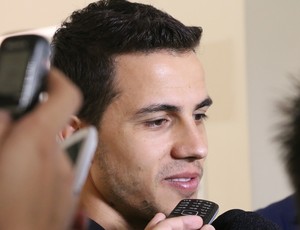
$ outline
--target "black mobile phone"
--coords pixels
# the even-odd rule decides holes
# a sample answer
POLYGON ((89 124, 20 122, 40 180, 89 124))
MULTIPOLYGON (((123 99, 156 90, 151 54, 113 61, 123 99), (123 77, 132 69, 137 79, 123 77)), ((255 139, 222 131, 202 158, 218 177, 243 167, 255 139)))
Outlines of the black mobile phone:
POLYGON ((172 217, 186 215, 197 215, 201 217, 202 217, 204 224, 209 224, 213 221, 216 216, 218 212, 219 208, 218 204, 215 203, 211 201, 200 199, 183 199, 176 206, 168 217, 172 217))
POLYGON ((47 76, 49 65, 50 46, 47 39, 38 35, 17 35, 15 36, 10 36, 4 39, 0 47, 0 107, 10 111, 13 117, 18 117, 27 112, 30 111, 39 100, 39 96, 45 85, 45 76, 47 76))

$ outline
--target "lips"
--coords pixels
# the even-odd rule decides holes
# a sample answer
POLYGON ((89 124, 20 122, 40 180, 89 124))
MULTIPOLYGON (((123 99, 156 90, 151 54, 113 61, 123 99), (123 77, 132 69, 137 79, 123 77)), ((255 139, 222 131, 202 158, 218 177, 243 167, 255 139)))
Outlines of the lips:
POLYGON ((178 192, 185 197, 189 197, 196 193, 198 190, 199 185, 200 181, 200 177, 199 173, 183 173, 174 175, 168 177, 163 180, 163 184, 178 192))

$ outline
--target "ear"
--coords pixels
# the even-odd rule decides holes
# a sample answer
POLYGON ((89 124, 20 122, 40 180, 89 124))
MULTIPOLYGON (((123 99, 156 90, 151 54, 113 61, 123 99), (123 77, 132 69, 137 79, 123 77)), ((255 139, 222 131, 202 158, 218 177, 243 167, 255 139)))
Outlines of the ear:
POLYGON ((82 127, 82 123, 80 119, 76 116, 71 116, 69 123, 59 132, 58 136, 61 141, 62 141, 70 136, 75 132, 81 128, 82 127))

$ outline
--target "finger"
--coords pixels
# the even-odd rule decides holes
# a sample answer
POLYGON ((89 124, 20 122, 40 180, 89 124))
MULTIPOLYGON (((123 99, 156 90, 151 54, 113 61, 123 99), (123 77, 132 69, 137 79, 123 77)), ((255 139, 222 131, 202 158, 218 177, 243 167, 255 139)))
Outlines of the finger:
POLYGON ((11 119, 8 112, 0 110, 0 146, 1 146, 6 134, 9 129, 11 123, 11 119))
POLYGON ((146 228, 144 229, 146 230, 156 225, 161 221, 165 219, 167 217, 162 213, 157 213, 153 218, 148 224, 146 228))
POLYGON ((215 230, 215 228, 211 225, 205 225, 200 229, 203 230, 215 230))
POLYGON ((198 229, 203 226, 203 221, 201 217, 197 216, 191 216, 187 215, 189 216, 183 216, 174 218, 174 219, 178 218, 177 219, 178 224, 182 226, 184 230, 185 229, 198 229))
POLYGON ((178 217, 168 218, 163 221, 159 222, 156 227, 160 227, 156 229, 166 229, 164 228, 173 229, 177 229, 194 230, 199 229, 202 227, 203 223, 202 218, 198 216, 180 216, 178 217))
POLYGON ((65 77, 61 72, 56 69, 52 69, 49 74, 47 90, 48 96, 47 100, 44 102, 39 104, 36 110, 32 112, 30 116, 37 121, 43 123, 42 125, 49 131, 57 132, 68 122, 71 115, 76 113, 81 103, 82 99, 81 93, 78 88, 65 77), (51 120, 56 121, 51 123, 51 120))

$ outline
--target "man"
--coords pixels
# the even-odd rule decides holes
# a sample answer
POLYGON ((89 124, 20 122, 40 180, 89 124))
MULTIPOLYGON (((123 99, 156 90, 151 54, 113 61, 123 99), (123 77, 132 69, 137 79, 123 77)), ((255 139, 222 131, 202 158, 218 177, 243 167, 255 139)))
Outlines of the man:
POLYGON ((203 164, 207 154, 207 141, 204 123, 205 115, 212 102, 206 89, 203 68, 195 52, 200 40, 202 31, 200 27, 187 27, 169 15, 151 6, 119 0, 108 0, 93 3, 81 10, 74 12, 62 25, 53 38, 53 53, 52 65, 60 69, 80 87, 84 96, 84 104, 76 119, 71 123, 72 127, 66 128, 62 135, 67 136, 70 130, 76 130, 87 125, 95 125, 99 130, 99 145, 82 196, 82 205, 96 229, 214 229, 211 225, 202 226, 202 219, 192 216, 165 218, 182 198, 196 198, 203 172, 203 164))
POLYGON ((48 88, 48 100, 40 104, 32 111, 23 117, 16 121, 12 120, 8 112, 1 109, 0 114, 0 224, 0 229, 27 229, 38 230, 69 229, 72 219, 77 198, 72 193, 72 185, 74 173, 71 167, 71 163, 67 156, 62 150, 56 141, 56 135, 64 126, 68 122, 71 115, 77 111, 81 102, 81 97, 78 89, 57 70, 52 70, 49 75, 48 88))

